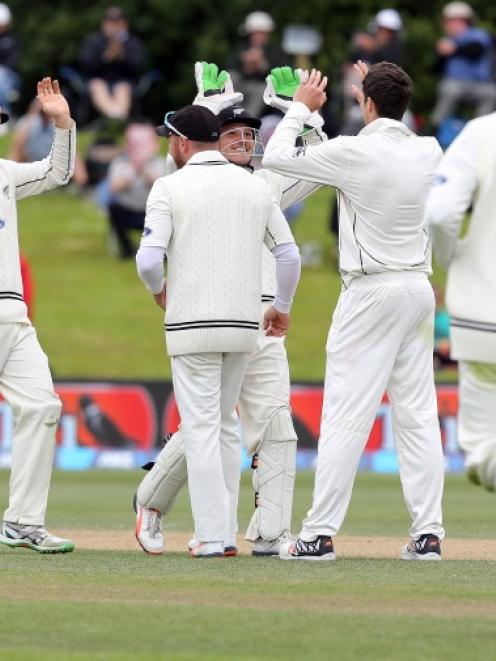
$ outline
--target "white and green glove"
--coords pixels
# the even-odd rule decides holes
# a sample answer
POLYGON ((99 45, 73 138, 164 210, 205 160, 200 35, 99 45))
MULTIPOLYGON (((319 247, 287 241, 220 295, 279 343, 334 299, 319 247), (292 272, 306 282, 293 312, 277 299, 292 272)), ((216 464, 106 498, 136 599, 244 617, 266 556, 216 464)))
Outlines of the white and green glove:
MULTIPOLYGON (((308 75, 302 69, 293 69, 290 67, 286 66, 272 69, 266 80, 266 87, 263 98, 264 103, 283 112, 285 114, 293 101, 293 97, 301 81, 303 76, 308 75)), ((320 130, 324 123, 323 118, 316 110, 305 123, 305 127, 320 130)))
POLYGON ((224 70, 220 71, 216 64, 204 62, 195 62, 195 77, 197 88, 197 94, 192 104, 206 107, 215 114, 219 114, 220 111, 227 107, 241 104, 243 100, 243 94, 234 92, 232 80, 228 72, 224 70))

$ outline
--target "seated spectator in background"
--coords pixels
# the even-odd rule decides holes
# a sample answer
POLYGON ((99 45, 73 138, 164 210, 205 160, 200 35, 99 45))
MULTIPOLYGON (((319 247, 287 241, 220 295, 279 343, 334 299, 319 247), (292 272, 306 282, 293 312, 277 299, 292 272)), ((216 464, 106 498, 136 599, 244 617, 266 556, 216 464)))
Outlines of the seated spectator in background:
POLYGON ((288 59, 284 54, 281 49, 270 42, 270 38, 275 26, 273 19, 267 12, 256 11, 249 14, 240 29, 241 34, 246 36, 245 42, 229 61, 227 66, 229 70, 236 90, 243 93, 244 97, 243 106, 250 115, 259 116, 262 112, 264 106, 263 99, 263 94, 265 87, 265 80, 271 69, 288 64, 288 59))
POLYGON ((20 43, 16 36, 11 31, 12 16, 9 8, 6 4, 0 3, 0 105, 6 112, 10 112, 12 102, 18 99, 20 88, 20 77, 18 73, 18 68, 21 50, 20 43))
POLYGON ((156 179, 165 175, 165 159, 159 156, 159 141, 154 129, 151 125, 134 123, 127 128, 125 136, 125 151, 112 161, 109 170, 108 181, 111 199, 108 209, 111 227, 118 243, 120 257, 124 259, 134 257, 136 253, 136 249, 129 236, 129 230, 143 230, 147 199, 152 186, 156 179))
POLYGON ((468 101, 474 104, 476 117, 487 114, 493 111, 496 105, 496 86, 492 81, 492 38, 486 30, 474 27, 474 11, 466 2, 452 2, 443 7, 443 26, 446 36, 439 40, 436 45, 438 60, 437 69, 441 71, 442 77, 438 87, 438 99, 432 115, 432 123, 436 128, 444 121, 455 114, 460 104, 468 101))
MULTIPOLYGON (((27 114, 21 117, 16 123, 9 156, 13 160, 19 162, 30 162, 42 160, 50 153, 55 132, 54 123, 42 110, 40 103, 36 97, 30 104, 27 114)), ((85 166, 80 157, 76 156, 74 175, 72 181, 83 188, 87 182, 87 175, 85 166)))
POLYGON ((128 31, 128 23, 120 7, 110 7, 105 12, 99 33, 88 35, 84 41, 79 57, 80 66, 83 74, 89 79, 89 92, 93 104, 105 117, 119 119, 126 119, 129 115, 132 103, 133 89, 145 60, 145 51, 141 40, 128 31))
POLYGON ((354 63, 361 60, 371 65, 385 60, 404 67, 404 45, 403 24, 400 14, 394 9, 388 9, 380 10, 368 25, 367 30, 355 33, 352 39, 352 46, 348 59, 343 68, 343 111, 344 121, 341 133, 355 136, 364 125, 360 108, 356 102, 352 87, 360 85, 360 81, 354 69, 354 63))

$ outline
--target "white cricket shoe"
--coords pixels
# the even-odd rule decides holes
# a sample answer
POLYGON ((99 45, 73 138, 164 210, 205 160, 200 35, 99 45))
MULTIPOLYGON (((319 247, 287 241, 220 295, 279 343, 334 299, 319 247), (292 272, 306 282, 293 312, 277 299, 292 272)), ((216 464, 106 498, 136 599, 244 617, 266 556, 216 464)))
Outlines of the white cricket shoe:
POLYGON ((417 540, 411 540, 409 544, 405 545, 402 550, 401 559, 406 560, 435 561, 441 561, 441 549, 440 540, 436 535, 430 534, 425 534, 420 536, 417 540))
POLYGON ((196 558, 215 558, 224 557, 224 546, 223 542, 204 542, 202 543, 197 540, 191 540, 188 546, 193 542, 197 543, 190 550, 191 557, 196 558))
POLYGON ((135 534, 137 540, 143 551, 151 555, 162 555, 165 549, 164 542, 164 538, 162 530, 162 513, 155 509, 143 507, 137 504, 137 516, 135 534))
POLYGON ((38 552, 47 554, 72 552, 74 549, 74 544, 71 540, 58 537, 48 532, 43 525, 31 525, 17 524, 4 521, 2 527, 0 535, 0 543, 13 548, 28 548, 38 552))
MULTIPOLYGON (((224 545, 224 557, 237 557, 238 551, 236 544, 236 539, 232 540, 228 540, 224 545)), ((192 538, 188 543, 187 547, 191 555, 193 555, 193 551, 202 545, 196 538, 192 538)))
POLYGON ((251 555, 257 557, 262 557, 279 556, 281 545, 285 543, 293 543, 294 540, 288 532, 284 532, 277 538, 273 540, 266 540, 262 538, 258 538, 253 545, 251 555))

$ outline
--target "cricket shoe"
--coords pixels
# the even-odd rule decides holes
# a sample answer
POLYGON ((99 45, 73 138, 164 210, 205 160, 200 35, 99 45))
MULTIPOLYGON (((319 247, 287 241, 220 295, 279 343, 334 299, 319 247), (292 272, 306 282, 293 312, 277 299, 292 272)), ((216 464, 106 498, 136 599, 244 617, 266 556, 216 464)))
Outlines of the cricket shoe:
POLYGON ((282 545, 287 542, 293 543, 294 541, 288 532, 284 532, 277 538, 273 540, 266 540, 262 538, 258 538, 253 545, 251 555, 255 557, 263 557, 278 556, 282 545))
POLYGON ((191 540, 188 546, 192 558, 221 558, 225 557, 224 552, 224 544, 221 542, 199 542, 196 540, 191 540))
POLYGON ((143 551, 151 555, 162 555, 165 549, 164 542, 164 538, 162 530, 162 513, 155 509, 151 508, 145 508, 136 503, 137 514, 135 536, 143 551))
MULTIPOLYGON (((235 540, 230 540, 224 547, 224 557, 235 557, 238 555, 238 551, 235 540)), ((188 543, 188 549, 191 555, 193 555, 192 551, 202 545, 196 538, 192 538, 188 543)))
POLYGON ((2 527, 0 535, 0 543, 13 548, 20 547, 29 548, 38 552, 48 554, 73 552, 74 548, 74 544, 71 540, 58 537, 49 533, 43 526, 16 524, 4 521, 2 527))
POLYGON ((401 558, 404 560, 437 561, 441 561, 441 549, 440 540, 436 535, 430 534, 425 534, 420 536, 417 540, 412 540, 402 548, 401 558))
POLYGON ((308 542, 298 538, 294 541, 288 541, 280 544, 280 548, 279 557, 284 560, 330 561, 336 559, 334 550, 332 537, 320 535, 315 540, 308 542))

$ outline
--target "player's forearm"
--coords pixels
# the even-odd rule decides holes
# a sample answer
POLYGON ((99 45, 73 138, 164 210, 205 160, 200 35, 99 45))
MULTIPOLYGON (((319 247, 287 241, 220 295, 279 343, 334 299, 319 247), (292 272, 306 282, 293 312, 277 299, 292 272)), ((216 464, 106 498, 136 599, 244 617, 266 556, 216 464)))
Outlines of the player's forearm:
POLYGON ((68 183, 74 172, 76 153, 76 130, 74 122, 72 128, 66 129, 56 127, 52 149, 48 157, 40 161, 29 163, 15 164, 13 171, 16 184, 16 198, 21 199, 25 197, 35 195, 68 183))
POLYGON ((276 247, 271 251, 276 261, 276 273, 277 289, 273 307, 279 311, 285 313, 289 313, 300 276, 301 270, 301 260, 298 247, 295 243, 287 243, 276 247))
POLYGON ((138 251, 136 257, 137 269, 139 276, 145 285, 147 289, 155 295, 160 293, 163 289, 164 281, 164 263, 165 249, 155 246, 142 246, 138 251))
POLYGON ((262 165, 270 170, 289 176, 293 176, 299 173, 297 161, 298 148, 295 148, 296 139, 302 133, 305 121, 310 117, 311 112, 304 104, 296 102, 291 105, 287 113, 277 127, 274 133, 269 140, 265 150, 262 165))

